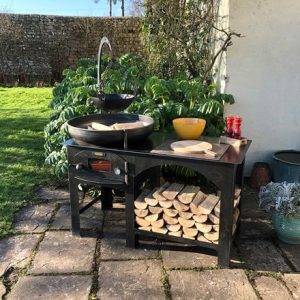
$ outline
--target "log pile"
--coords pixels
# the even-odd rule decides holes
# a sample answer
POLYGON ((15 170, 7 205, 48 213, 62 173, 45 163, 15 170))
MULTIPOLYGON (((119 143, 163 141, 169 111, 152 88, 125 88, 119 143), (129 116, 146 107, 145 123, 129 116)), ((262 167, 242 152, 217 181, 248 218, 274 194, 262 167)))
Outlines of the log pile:
MULTIPOLYGON (((198 186, 186 185, 175 183, 165 183, 164 185, 151 191, 145 189, 134 202, 135 208, 135 219, 138 229, 142 230, 171 235, 173 236, 213 243, 218 243, 219 235, 220 213, 220 193, 214 194, 206 194, 202 192, 198 186)), ((240 212, 238 206, 240 199, 241 188, 235 188, 233 224, 232 232, 234 233, 236 229, 236 225, 240 212)))

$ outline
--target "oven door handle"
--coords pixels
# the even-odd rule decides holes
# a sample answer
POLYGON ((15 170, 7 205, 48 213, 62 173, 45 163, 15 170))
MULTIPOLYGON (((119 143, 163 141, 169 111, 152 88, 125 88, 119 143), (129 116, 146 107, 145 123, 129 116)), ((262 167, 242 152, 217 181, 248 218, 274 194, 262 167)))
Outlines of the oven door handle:
POLYGON ((127 161, 125 161, 124 164, 125 175, 124 177, 126 186, 127 185, 129 184, 128 174, 129 172, 129 165, 127 161))

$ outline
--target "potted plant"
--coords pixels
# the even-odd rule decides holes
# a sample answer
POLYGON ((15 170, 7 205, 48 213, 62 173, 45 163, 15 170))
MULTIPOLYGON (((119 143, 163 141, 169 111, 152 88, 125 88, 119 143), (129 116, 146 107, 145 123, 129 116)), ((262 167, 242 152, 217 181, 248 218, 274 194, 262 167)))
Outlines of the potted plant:
POLYGON ((289 244, 300 244, 300 183, 289 183, 285 182, 277 183, 271 182, 265 186, 261 187, 259 194, 259 206, 264 209, 268 211, 272 210, 272 222, 275 229, 280 240, 289 244))

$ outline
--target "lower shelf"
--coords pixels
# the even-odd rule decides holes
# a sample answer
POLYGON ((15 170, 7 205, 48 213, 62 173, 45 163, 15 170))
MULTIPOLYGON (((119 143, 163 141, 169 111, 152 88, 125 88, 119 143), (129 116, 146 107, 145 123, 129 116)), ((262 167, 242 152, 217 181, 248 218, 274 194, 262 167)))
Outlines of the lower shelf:
POLYGON ((218 250, 218 244, 214 244, 209 242, 204 242, 202 241, 189 239, 181 237, 177 237, 165 234, 152 232, 136 229, 135 232, 136 235, 139 235, 151 237, 163 240, 171 241, 179 243, 195 245, 215 250, 218 250))
MULTIPOLYGON (((144 233, 158 234, 170 240, 173 236, 176 240, 192 241, 208 244, 219 245, 220 220, 221 212, 221 192, 206 194, 197 186, 186 185, 166 182, 163 186, 150 190, 144 189, 134 202, 135 207, 134 212, 136 228, 144 233)), ((233 209, 232 222, 232 235, 235 233, 240 212, 239 207, 241 188, 236 188, 234 196, 232 200, 233 209)))

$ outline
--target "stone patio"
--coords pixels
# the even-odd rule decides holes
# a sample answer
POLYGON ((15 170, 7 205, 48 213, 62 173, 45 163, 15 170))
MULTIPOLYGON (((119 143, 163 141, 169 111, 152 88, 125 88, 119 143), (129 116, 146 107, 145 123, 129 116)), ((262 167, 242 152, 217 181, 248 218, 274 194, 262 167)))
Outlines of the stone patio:
POLYGON ((70 232, 70 209, 65 190, 48 190, 44 188, 37 191, 42 204, 22 209, 16 216, 15 225, 16 234, 0 240, 0 298, 5 299, 81 299, 203 299, 300 299, 300 246, 281 243, 277 240, 271 225, 270 216, 257 208, 257 191, 246 188, 244 192, 239 234, 234 242, 231 265, 231 269, 218 269, 216 257, 202 253, 195 247, 145 239, 138 249, 130 249, 125 246, 124 205, 116 203, 113 210, 104 212, 98 203, 84 212, 82 216, 83 237, 73 237, 70 232))

